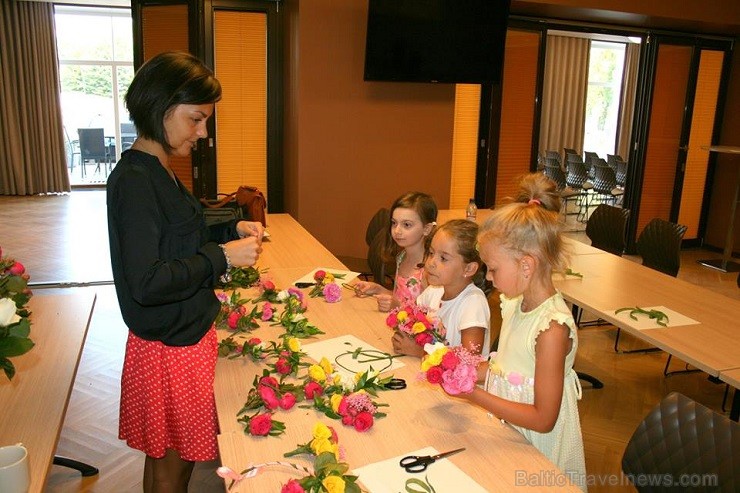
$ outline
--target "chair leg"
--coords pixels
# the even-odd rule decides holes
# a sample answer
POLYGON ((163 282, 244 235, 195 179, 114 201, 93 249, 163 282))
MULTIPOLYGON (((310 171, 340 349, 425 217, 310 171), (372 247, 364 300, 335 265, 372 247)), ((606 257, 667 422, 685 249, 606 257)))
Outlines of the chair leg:
POLYGON ((59 456, 54 456, 53 460, 53 464, 74 469, 79 471, 83 477, 95 476, 99 473, 98 469, 85 463, 68 458, 59 456))
POLYGON ((589 374, 581 372, 575 371, 579 379, 586 381, 590 383, 594 389, 600 389, 604 387, 603 382, 589 374))

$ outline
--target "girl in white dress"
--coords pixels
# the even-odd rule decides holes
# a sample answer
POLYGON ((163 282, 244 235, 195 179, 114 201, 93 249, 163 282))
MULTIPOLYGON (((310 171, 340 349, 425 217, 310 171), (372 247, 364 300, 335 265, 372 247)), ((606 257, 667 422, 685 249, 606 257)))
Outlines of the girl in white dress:
POLYGON ((573 368, 578 342, 574 320, 560 293, 556 291, 551 279, 553 271, 564 271, 567 265, 558 217, 560 200, 554 183, 541 174, 530 174, 521 179, 519 195, 514 202, 495 209, 492 215, 481 228, 478 238, 481 258, 487 267, 487 277, 501 293, 502 325, 498 350, 479 369, 479 377, 485 380, 484 389, 476 388, 471 393, 459 396, 480 406, 511 424, 556 465, 573 482, 585 490, 585 463, 577 403, 581 393, 578 378, 573 368))

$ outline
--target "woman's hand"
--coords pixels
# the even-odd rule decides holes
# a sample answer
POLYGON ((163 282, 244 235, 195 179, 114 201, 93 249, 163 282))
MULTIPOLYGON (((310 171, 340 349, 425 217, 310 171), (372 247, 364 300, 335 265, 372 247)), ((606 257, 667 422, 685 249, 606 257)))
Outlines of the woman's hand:
POLYGON ((259 244, 261 244, 264 232, 263 226, 260 222, 244 221, 239 221, 236 226, 236 230, 240 238, 253 237, 257 238, 259 244))
POLYGON ((396 330, 392 338, 392 342, 393 348, 396 353, 413 356, 421 357, 425 354, 423 348, 417 344, 412 336, 403 332, 396 330))
POLYGON ((230 241, 224 245, 230 261, 233 266, 240 267, 246 267, 254 265, 257 261, 262 250, 261 243, 261 237, 249 236, 241 239, 230 241))

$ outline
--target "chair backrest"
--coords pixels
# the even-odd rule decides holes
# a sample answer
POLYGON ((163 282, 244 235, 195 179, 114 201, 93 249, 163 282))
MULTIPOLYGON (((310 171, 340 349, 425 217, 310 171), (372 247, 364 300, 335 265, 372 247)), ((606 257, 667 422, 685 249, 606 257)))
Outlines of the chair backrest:
POLYGON ((372 274, 375 282, 392 290, 393 284, 392 276, 395 274, 395 264, 384 262, 382 256, 382 251, 385 244, 385 231, 379 230, 369 244, 367 260, 372 274))
POLYGON ((593 247, 606 251, 615 255, 622 256, 626 243, 625 237, 628 218, 630 213, 629 209, 625 209, 605 204, 600 204, 593 212, 588 220, 586 227, 586 234, 591 241, 593 247))
POLYGON ((387 208, 380 208, 372 217, 369 222, 366 231, 365 241, 368 246, 370 246, 377 233, 390 225, 390 210, 387 208))
POLYGON ((639 236, 636 245, 638 253, 642 256, 643 265, 675 277, 678 273, 680 266, 680 255, 681 241, 688 227, 657 218, 653 218, 645 227, 639 236))
POLYGON ((575 155, 579 157, 580 159, 580 153, 578 153, 575 149, 564 147, 563 149, 566 160, 571 155, 575 155))
POLYGON ((618 160, 622 160, 621 156, 617 155, 607 154, 607 158, 606 160, 608 165, 612 167, 616 167, 616 161, 618 160))
POLYGON ((573 155, 569 155, 569 161, 567 163, 568 175, 567 173, 566 181, 567 185, 576 188, 583 188, 583 185, 588 179, 587 171, 584 163, 580 162, 580 156, 575 156, 579 160, 570 160, 573 155))
POLYGON ((624 187, 626 183, 627 171, 627 163, 620 159, 616 159, 616 177, 617 185, 624 187))
POLYGON ((593 188, 597 193, 606 194, 611 194, 611 191, 617 186, 615 170, 607 166, 596 165, 593 166, 594 176, 593 188))
POLYGON ((567 186, 566 179, 565 175, 559 165, 551 165, 546 163, 543 171, 545 175, 556 183, 558 190, 562 190, 567 186))
POLYGON ((551 150, 546 150, 545 153, 545 157, 555 159, 559 164, 561 161, 561 157, 559 152, 551 150))
POLYGON ((595 164, 595 161, 599 159, 599 157, 597 153, 588 151, 584 151, 584 162, 589 163, 587 164, 591 165, 595 164))
POLYGON ((566 159, 566 164, 571 162, 575 162, 584 164, 582 157, 578 154, 568 153, 566 159))
POLYGON ((627 445, 622 458, 622 471, 631 478, 652 479, 632 481, 639 492, 668 491, 712 491, 733 492, 740 491, 740 425, 685 396, 673 391, 651 410, 637 427, 627 445), (678 482, 686 477, 691 479, 691 487, 677 488, 678 482), (662 481, 652 481, 653 478, 672 480, 674 488, 662 481))
POLYGON ((107 156, 105 143, 104 128, 80 128, 78 130, 81 161, 90 160, 105 160, 107 156))

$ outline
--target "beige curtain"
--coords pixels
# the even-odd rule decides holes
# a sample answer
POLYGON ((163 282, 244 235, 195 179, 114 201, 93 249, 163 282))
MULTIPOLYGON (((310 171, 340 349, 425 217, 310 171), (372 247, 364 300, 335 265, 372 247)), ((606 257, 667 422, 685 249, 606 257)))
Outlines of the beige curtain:
POLYGON ((562 153, 564 147, 573 148, 579 152, 583 151, 585 108, 587 90, 590 43, 589 39, 555 35, 547 35, 547 42, 543 89, 539 147, 540 154, 549 149, 562 153))
POLYGON ((621 112, 619 116, 617 142, 617 154, 622 157, 625 161, 629 161, 629 155, 636 91, 640 49, 640 44, 629 43, 626 45, 620 104, 621 112))
POLYGON ((50 3, 2 1, 0 5, 0 109, 0 195, 26 195, 50 192, 60 192, 71 191, 66 167, 65 148, 59 98, 59 89, 54 21, 54 6, 50 3))

